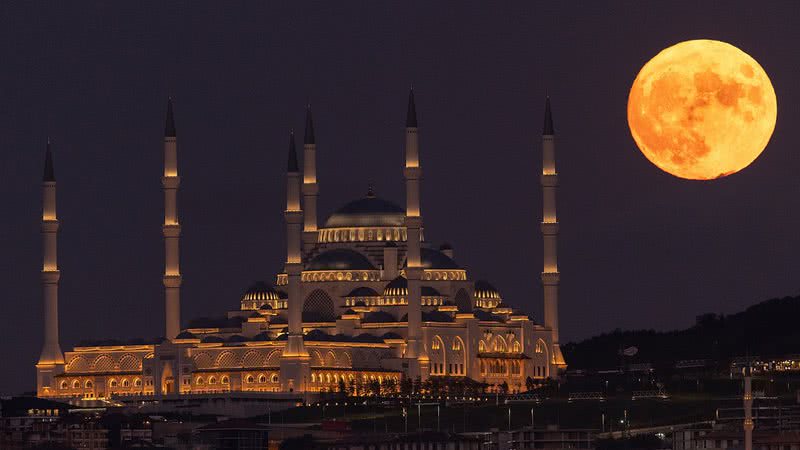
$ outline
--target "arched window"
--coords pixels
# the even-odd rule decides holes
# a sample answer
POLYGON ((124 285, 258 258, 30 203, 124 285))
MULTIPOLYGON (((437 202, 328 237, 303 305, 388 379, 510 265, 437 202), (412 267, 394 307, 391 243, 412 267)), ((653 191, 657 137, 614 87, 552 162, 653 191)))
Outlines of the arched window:
POLYGON ((141 387, 142 383, 141 379, 137 378, 134 381, 134 386, 137 387, 141 387))
POLYGON ((479 341, 478 350, 480 352, 486 352, 485 345, 484 341, 479 341))
POLYGON ((93 382, 91 380, 87 380, 85 384, 85 388, 89 389, 93 388, 93 382))
POLYGON ((519 342, 515 340, 512 346, 512 352, 516 353, 520 353, 521 351, 521 346, 519 342))
POLYGON ((229 382, 229 377, 227 376, 223 376, 221 379, 221 384, 228 384, 229 382))
POLYGON ((259 383, 266 383, 267 379, 265 375, 261 374, 258 379, 259 383))
POLYGON ((277 374, 272 374, 271 378, 271 382, 273 383, 277 383, 279 382, 279 378, 277 374))
POLYGON ((67 381, 63 380, 65 381, 61 381, 60 385, 60 389, 66 389, 68 388, 68 384, 67 381))
POLYGON ((127 379, 123 379, 122 382, 122 387, 129 387, 130 385, 130 381, 127 379))
POLYGON ((312 292, 304 301, 302 315, 302 320, 308 322, 330 322, 335 321, 333 302, 329 295, 322 290, 318 289, 312 292))
POLYGON ((203 385, 204 383, 204 379, 201 377, 197 377, 196 380, 196 384, 199 385, 203 385))

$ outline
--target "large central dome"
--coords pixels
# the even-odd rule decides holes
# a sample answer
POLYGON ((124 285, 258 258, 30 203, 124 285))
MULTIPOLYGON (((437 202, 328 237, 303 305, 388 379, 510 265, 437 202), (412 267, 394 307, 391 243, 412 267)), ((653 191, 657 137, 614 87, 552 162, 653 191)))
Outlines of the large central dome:
POLYGON ((345 205, 333 213, 328 219, 325 224, 325 228, 370 227, 395 227, 404 225, 405 214, 405 210, 394 203, 377 197, 370 191, 366 197, 353 201, 345 205))

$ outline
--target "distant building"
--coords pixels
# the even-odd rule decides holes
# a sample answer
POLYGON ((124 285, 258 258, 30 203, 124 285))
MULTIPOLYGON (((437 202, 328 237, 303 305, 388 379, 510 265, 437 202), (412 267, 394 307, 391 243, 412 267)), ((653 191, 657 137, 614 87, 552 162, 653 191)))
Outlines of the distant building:
POLYGON ((505 450, 528 449, 594 449, 597 429, 563 428, 553 425, 544 427, 524 427, 520 429, 508 431, 496 429, 486 432, 478 432, 464 433, 469 436, 480 437, 482 444, 481 450, 505 450))
MULTIPOLYGON (((378 197, 371 187, 364 197, 346 203, 322 223, 317 222, 316 141, 310 108, 307 112, 302 171, 291 133, 287 168, 286 211, 287 256, 283 271, 275 275, 272 282, 255 282, 237 301, 239 306, 219 320, 196 321, 180 327, 180 288, 182 280, 179 253, 180 224, 177 207, 178 174, 176 133, 171 100, 168 105, 164 142, 164 215, 166 339, 156 341, 88 342, 62 353, 58 337, 58 287, 60 273, 56 257, 56 239, 60 223, 56 211, 56 184, 51 149, 47 147, 43 185, 42 234, 43 238, 44 346, 37 366, 37 392, 39 397, 71 399, 105 399, 110 397, 182 399, 230 393, 259 394, 319 392, 346 389, 396 391, 402 378, 466 377, 513 391, 525 390, 527 377, 540 382, 558 376, 566 367, 559 344, 558 319, 559 272, 556 255, 559 224, 556 214, 557 172, 555 162, 555 138, 549 98, 546 103, 542 145, 542 172, 536 176, 543 190, 543 217, 539 226, 544 242, 542 281, 544 292, 544 317, 541 325, 510 307, 491 283, 470 278, 467 269, 456 262, 451 245, 434 248, 425 243, 420 196, 422 172, 414 91, 409 96, 405 133, 406 207, 378 197)), ((185 407, 203 406, 189 401, 185 407)))
POLYGON ((247 420, 239 419, 232 419, 199 427, 195 431, 197 437, 196 442, 193 448, 199 450, 207 449, 212 450, 259 450, 266 449, 269 443, 267 427, 255 423, 247 420))

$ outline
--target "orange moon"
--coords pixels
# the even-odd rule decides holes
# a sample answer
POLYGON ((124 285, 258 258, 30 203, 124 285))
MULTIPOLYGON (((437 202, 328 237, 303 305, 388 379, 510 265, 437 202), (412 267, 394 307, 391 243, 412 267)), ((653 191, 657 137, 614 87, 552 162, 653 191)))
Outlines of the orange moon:
POLYGON ((664 171, 683 179, 706 180, 718 178, 738 172, 752 163, 766 147, 774 130, 777 116, 777 102, 774 89, 766 73, 756 60, 741 50, 725 42, 710 40, 692 40, 679 43, 663 50, 644 65, 635 79, 629 95, 627 111, 629 127, 635 143, 648 160, 664 171))

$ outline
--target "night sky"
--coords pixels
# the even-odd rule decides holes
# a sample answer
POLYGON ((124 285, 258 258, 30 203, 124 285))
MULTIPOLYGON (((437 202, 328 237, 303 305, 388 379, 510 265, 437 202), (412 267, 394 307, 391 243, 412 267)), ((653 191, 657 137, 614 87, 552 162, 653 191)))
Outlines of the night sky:
POLYGON ((14 393, 35 388, 34 367, 41 348, 40 184, 46 138, 52 137, 58 183, 61 345, 65 351, 84 338, 154 337, 163 334, 162 143, 166 98, 174 96, 179 150, 183 321, 236 309, 243 290, 256 279, 272 280, 285 257, 283 210, 288 129, 302 128, 305 102, 311 100, 315 114, 320 188, 320 223, 341 204, 364 195, 371 181, 378 195, 404 205, 403 130, 408 87, 413 83, 419 116, 423 168, 422 209, 429 243, 449 242, 472 278, 488 278, 511 304, 541 318, 540 149, 544 96, 551 95, 557 136, 559 195, 562 343, 619 327, 668 329, 689 326, 703 312, 733 313, 765 298, 800 294, 799 134, 800 6, 799 2, 559 2, 344 2, 126 2, 5 2, 0 5, 0 270, 1 313, 0 332, 0 393, 14 393), (731 42, 755 58, 769 74, 779 100, 775 135, 761 157, 741 173, 713 182, 684 181, 662 172, 646 160, 633 143, 626 122, 627 93, 640 67, 662 48, 695 37, 731 42))

